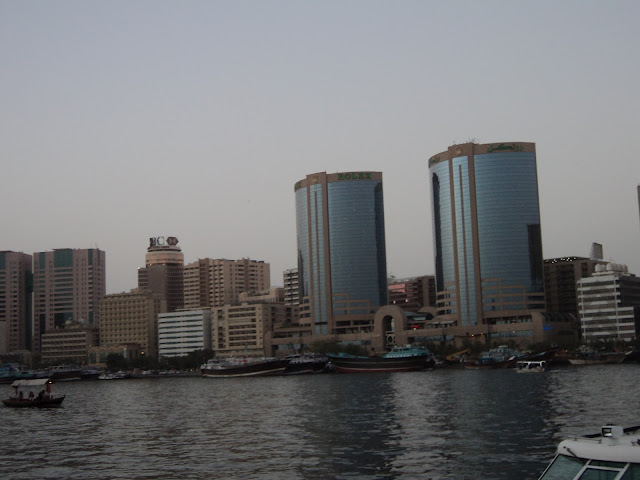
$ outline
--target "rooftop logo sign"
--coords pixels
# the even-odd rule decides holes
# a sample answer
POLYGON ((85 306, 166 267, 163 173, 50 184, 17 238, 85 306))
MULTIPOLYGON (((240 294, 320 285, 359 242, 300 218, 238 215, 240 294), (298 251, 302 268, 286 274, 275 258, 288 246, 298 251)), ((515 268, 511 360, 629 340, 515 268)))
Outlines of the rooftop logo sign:
POLYGON ((164 246, 174 246, 178 244, 178 239, 172 236, 166 238, 162 236, 158 237, 151 237, 149 240, 149 247, 164 246))
POLYGON ((371 172, 352 172, 348 173, 339 173, 338 176, 338 180, 348 180, 367 179, 371 180, 371 172))
POLYGON ((436 155, 430 158, 428 162, 428 166, 430 167, 434 164, 440 161, 440 156, 436 155))
POLYGON ((519 152, 523 150, 523 146, 521 144, 511 143, 503 143, 499 144, 492 144, 488 146, 487 152, 490 153, 498 151, 508 151, 519 152))

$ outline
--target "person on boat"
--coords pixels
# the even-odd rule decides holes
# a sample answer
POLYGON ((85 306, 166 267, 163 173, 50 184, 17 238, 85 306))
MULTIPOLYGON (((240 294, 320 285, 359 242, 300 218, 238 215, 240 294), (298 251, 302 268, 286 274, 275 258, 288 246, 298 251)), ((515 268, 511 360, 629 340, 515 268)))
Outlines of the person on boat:
POLYGON ((32 401, 33 401, 34 397, 34 395, 33 391, 30 391, 29 394, 29 400, 32 401))
POLYGON ((19 399, 21 402, 24 398, 23 399, 24 395, 22 390, 20 390, 19 393, 19 399))

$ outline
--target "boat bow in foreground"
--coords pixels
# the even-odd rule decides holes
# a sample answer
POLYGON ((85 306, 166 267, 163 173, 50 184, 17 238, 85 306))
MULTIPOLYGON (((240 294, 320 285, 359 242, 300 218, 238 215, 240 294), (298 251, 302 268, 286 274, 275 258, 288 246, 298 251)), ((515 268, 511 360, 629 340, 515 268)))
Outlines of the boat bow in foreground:
POLYGON ((600 433, 591 435, 564 440, 558 445, 556 455, 539 480, 588 480, 592 479, 631 480, 640 478, 640 425, 624 429, 619 426, 607 425, 602 427, 600 433))

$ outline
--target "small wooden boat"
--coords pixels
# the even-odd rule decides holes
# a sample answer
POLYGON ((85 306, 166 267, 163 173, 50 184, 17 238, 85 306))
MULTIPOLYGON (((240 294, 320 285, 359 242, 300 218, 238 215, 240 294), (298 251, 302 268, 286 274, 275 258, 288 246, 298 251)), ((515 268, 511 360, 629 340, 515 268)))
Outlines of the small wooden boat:
POLYGON ((54 397, 51 391, 51 378, 39 378, 41 379, 17 380, 10 385, 14 390, 14 395, 8 399, 1 400, 5 406, 16 408, 49 408, 61 406, 65 396, 54 397), (35 395, 34 390, 39 392, 35 395), (29 390, 28 394, 24 393, 29 390))

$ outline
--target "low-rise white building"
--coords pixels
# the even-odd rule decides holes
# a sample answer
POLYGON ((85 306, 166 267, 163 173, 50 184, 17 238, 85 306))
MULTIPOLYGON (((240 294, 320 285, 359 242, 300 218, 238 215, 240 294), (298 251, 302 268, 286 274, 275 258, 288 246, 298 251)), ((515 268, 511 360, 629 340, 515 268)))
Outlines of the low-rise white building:
POLYGON ((158 314, 158 342, 159 356, 163 357, 184 356, 196 350, 211 349, 211 310, 207 309, 181 310, 170 313, 158 314))
POLYGON ((583 341, 612 340, 621 340, 630 341, 636 339, 636 322, 640 322, 640 285, 640 278, 630 275, 625 265, 609 263, 605 265, 596 265, 593 276, 581 279, 577 282, 579 314, 583 341))

